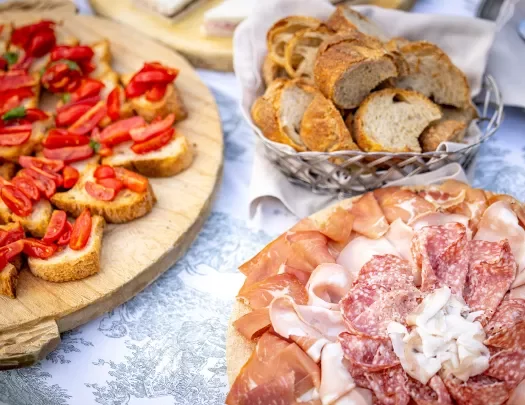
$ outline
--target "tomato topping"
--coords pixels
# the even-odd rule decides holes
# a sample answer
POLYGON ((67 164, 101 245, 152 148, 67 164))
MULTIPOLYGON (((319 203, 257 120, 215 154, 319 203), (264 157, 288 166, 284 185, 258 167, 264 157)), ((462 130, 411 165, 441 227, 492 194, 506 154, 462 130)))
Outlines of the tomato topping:
POLYGON ((122 168, 114 168, 116 174, 116 178, 123 182, 124 186, 129 189, 136 192, 140 193, 146 191, 148 187, 148 179, 141 175, 126 169, 122 168))
POLYGON ((5 230, 0 230, 0 246, 4 246, 21 239, 25 237, 25 233, 23 228, 20 223, 17 223, 17 224, 16 228, 13 228, 5 230))
POLYGON ((151 87, 146 84, 142 83, 138 83, 132 80, 131 80, 125 88, 125 94, 127 99, 132 98, 139 97, 145 93, 148 89, 149 87, 151 87))
POLYGON ((32 208, 32 204, 31 202, 22 191, 11 185, 4 185, 0 191, 0 195, 3 201, 11 211, 13 211, 17 216, 25 217, 31 214, 32 208))
POLYGON ((115 190, 111 188, 107 188, 99 184, 89 181, 85 182, 85 188, 88 194, 94 198, 101 201, 111 201, 115 198, 116 194, 115 190))
POLYGON ((13 70, 6 72, 0 72, 0 93, 6 92, 10 90, 16 90, 22 88, 28 87, 32 87, 38 84, 37 78, 33 76, 22 70, 13 70))
POLYGON ((177 77, 179 73, 179 69, 175 68, 168 67, 163 65, 159 62, 145 62, 142 71, 154 71, 159 70, 164 71, 176 77, 177 77))
POLYGON ((24 249, 24 242, 23 238, 18 240, 10 243, 5 245, 5 246, 0 247, 0 257, 5 258, 8 262, 10 261, 21 253, 24 249))
POLYGON ((33 122, 46 119, 49 117, 48 114, 41 110, 36 108, 30 108, 25 110, 25 119, 26 119, 32 123, 33 122))
POLYGON ((153 85, 152 88, 146 91, 146 99, 149 101, 155 102, 159 101, 163 99, 166 93, 167 89, 167 85, 153 85))
POLYGON ((96 168, 96 169, 93 176, 95 179, 116 178, 115 170, 110 166, 105 165, 101 165, 96 168))
POLYGON ((50 257, 55 253, 57 249, 57 245, 45 242, 37 239, 31 238, 27 238, 23 240, 24 244, 23 251, 28 256, 33 258, 46 259, 50 257))
POLYGON ((92 48, 88 46, 71 46, 64 45, 60 46, 56 46, 52 51, 50 56, 52 61, 56 61, 62 59, 66 59, 71 60, 77 62, 87 60, 89 61, 94 55, 92 48))
POLYGON ((63 61, 54 62, 47 68, 42 76, 41 81, 45 88, 54 93, 74 92, 79 86, 81 84, 82 74, 81 70, 75 62, 65 60, 63 61))
POLYGON ((75 101, 84 99, 99 95, 101 90, 105 87, 104 83, 98 80, 90 78, 83 78, 79 87, 75 91, 71 93, 71 100, 75 101))
POLYGON ((71 125, 81 118, 85 114, 99 101, 100 101, 100 97, 96 96, 97 97, 92 97, 75 102, 67 104, 57 109, 57 114, 55 120, 57 126, 62 126, 62 127, 71 125))
POLYGON ((140 154, 144 154, 152 151, 157 150, 168 144, 173 138, 174 128, 168 128, 168 129, 151 138, 146 141, 138 143, 134 143, 131 148, 135 153, 140 154))
POLYGON ((56 132, 51 132, 45 139, 42 144, 45 148, 52 149, 60 148, 68 146, 76 146, 89 144, 90 139, 86 136, 81 135, 65 134, 59 134, 56 132))
POLYGON ((29 169, 36 173, 41 176, 42 176, 51 180, 55 183, 56 187, 59 187, 63 185, 63 176, 59 173, 54 172, 46 169, 45 167, 41 169, 41 168, 32 167, 34 168, 29 169))
POLYGON ((37 201, 39 200, 40 196, 39 190, 36 185, 33 179, 25 177, 16 177, 12 179, 12 184, 25 194, 30 200, 37 201))
POLYGON ((138 142, 143 142, 164 131, 171 127, 174 123, 175 119, 175 114, 168 114, 165 118, 161 120, 144 127, 137 128, 130 131, 130 135, 133 141, 138 142))
POLYGON ((175 80, 179 71, 176 69, 166 67, 156 61, 151 63, 145 63, 141 70, 138 71, 131 79, 125 89, 126 97, 131 98, 138 97, 146 93, 146 98, 151 101, 157 101, 163 98, 166 91, 167 85, 175 80))
POLYGON ((8 126, 0 125, 0 131, 5 134, 10 134, 24 132, 30 131, 33 129, 32 128, 31 124, 22 124, 18 125, 12 125, 8 126))
POLYGON ((121 106, 123 102, 124 97, 124 93, 121 87, 117 86, 110 92, 107 98, 107 113, 111 120, 114 121, 119 120, 121 111, 121 106))
POLYGON ((21 145, 28 141, 31 135, 31 131, 27 131, 14 133, 10 133, 4 130, 4 128, 0 128, 0 146, 16 146, 21 145))
POLYGON ((40 192, 40 194, 48 199, 54 195, 56 191, 56 182, 50 178, 42 174, 41 173, 41 169, 35 168, 24 168, 18 172, 17 176, 28 178, 32 179, 34 183, 40 192), (35 171, 39 170, 40 172, 35 171))
POLYGON ((59 238, 57 242, 58 245, 63 246, 69 244, 73 227, 72 226, 69 222, 66 222, 65 229, 62 234, 59 238))
POLYGON ((64 161, 66 164, 69 163, 83 160, 93 156, 94 152, 90 145, 72 146, 54 149, 43 148, 43 152, 44 156, 49 159, 55 159, 64 161))
POLYGON ((54 172, 58 172, 62 170, 65 166, 63 161, 59 160, 54 160, 41 157, 21 156, 19 158, 19 163, 22 167, 27 168, 36 167, 41 169, 45 168, 49 170, 54 172))
POLYGON ((109 147, 102 144, 98 151, 98 154, 103 157, 107 157, 112 155, 113 154, 113 150, 109 147))
POLYGON ((74 250, 79 250, 83 249, 86 245, 89 239, 91 233, 92 221, 91 215, 89 209, 85 208, 76 220, 73 226, 71 237, 69 244, 70 248, 74 250))
POLYGON ((95 105, 87 112, 80 117, 75 123, 70 126, 68 130, 72 133, 78 135, 84 135, 90 133, 105 116, 107 111, 106 106, 104 101, 100 101, 95 105))
POLYGON ((57 240, 62 234, 66 230, 67 216, 66 212, 59 210, 54 210, 44 236, 41 240, 47 243, 51 243, 57 240))
POLYGON ((14 29, 11 36, 10 42, 24 49, 29 56, 40 57, 50 52, 55 45, 56 41, 54 30, 55 22, 44 20, 37 23, 27 25, 14 29))
POLYGON ((145 125, 146 123, 142 117, 138 116, 135 116, 130 118, 124 119, 111 124, 102 130, 99 137, 100 141, 108 146, 112 146, 123 142, 131 140, 130 131, 134 129, 145 125))
POLYGON ((24 88, 13 89, 0 92, 0 114, 3 114, 16 107, 20 105, 24 99, 31 97, 34 95, 33 91, 31 87, 22 87, 24 88))
POLYGON ((65 166, 63 170, 63 187, 67 189, 74 187, 77 182, 79 178, 79 174, 78 170, 71 166, 65 166))
POLYGON ((160 70, 153 71, 143 71, 136 74, 133 78, 133 80, 139 83, 156 84, 167 84, 171 82, 175 79, 175 76, 168 73, 168 72, 160 70))
POLYGON ((97 184, 101 185, 101 186, 115 190, 115 194, 118 194, 124 187, 124 186, 123 182, 115 178, 102 178, 104 179, 99 179, 97 180, 97 184))

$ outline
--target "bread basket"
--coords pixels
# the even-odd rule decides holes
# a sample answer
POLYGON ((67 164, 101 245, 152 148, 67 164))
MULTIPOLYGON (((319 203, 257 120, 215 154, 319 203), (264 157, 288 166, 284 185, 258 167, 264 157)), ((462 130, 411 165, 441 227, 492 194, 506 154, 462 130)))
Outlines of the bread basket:
POLYGON ((313 193, 333 194, 345 198, 384 186, 388 182, 436 170, 449 163, 459 163, 465 170, 472 163, 479 149, 480 145, 495 134, 503 119, 503 102, 496 81, 489 75, 485 75, 483 81, 482 90, 475 100, 480 116, 476 122, 482 132, 475 141, 458 150, 452 151, 440 151, 420 153, 403 153, 348 151, 326 152, 297 152, 269 140, 254 126, 255 132, 264 146, 266 156, 292 183, 301 185, 311 189, 313 193))

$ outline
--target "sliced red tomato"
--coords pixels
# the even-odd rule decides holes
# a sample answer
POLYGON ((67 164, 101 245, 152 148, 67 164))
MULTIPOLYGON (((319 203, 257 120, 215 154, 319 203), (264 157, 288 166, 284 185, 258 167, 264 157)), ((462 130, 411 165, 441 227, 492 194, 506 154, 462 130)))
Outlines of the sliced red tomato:
POLYGON ((81 85, 82 73, 79 67, 72 68, 71 64, 75 65, 74 62, 68 61, 57 61, 48 66, 42 76, 41 81, 44 87, 53 93, 73 92, 81 85))
POLYGON ((49 243, 56 242, 66 229, 67 217, 66 212, 59 210, 54 210, 44 236, 42 239, 43 242, 49 243))
POLYGON ((26 119, 32 123, 38 121, 47 119, 49 116, 48 114, 41 110, 36 108, 29 108, 25 110, 25 119, 26 119))
POLYGON ((38 188, 33 180, 34 179, 23 177, 18 177, 18 176, 12 179, 12 184, 25 194, 30 200, 34 201, 38 201, 40 197, 39 189, 38 188))
POLYGON ((130 147, 135 153, 140 154, 144 154, 153 151, 157 150, 168 144, 173 138, 174 128, 170 128, 143 142, 135 143, 130 147))
POLYGON ((56 187, 61 187, 63 184, 63 176, 59 173, 54 172, 52 171, 44 169, 46 168, 39 169, 41 168, 32 167, 34 168, 29 169, 35 172, 39 175, 43 177, 47 178, 51 180, 55 183, 56 187))
POLYGON ((24 49, 29 45, 31 39, 35 34, 43 29, 52 28, 56 25, 54 21, 46 20, 42 20, 38 22, 18 27, 12 31, 10 42, 24 49))
POLYGON ((144 127, 141 127, 130 130, 130 135, 133 141, 138 142, 143 142, 147 140, 160 133, 165 131, 173 125, 175 120, 175 114, 169 114, 163 119, 154 123, 152 123, 144 127))
POLYGON ((75 101, 70 101, 67 103, 58 108, 57 109, 57 114, 61 112, 66 111, 70 108, 75 105, 87 105, 91 107, 95 105, 100 101, 101 101, 101 97, 99 95, 95 96, 94 96, 75 101))
POLYGON ((45 139, 42 144, 45 148, 52 149, 60 148, 68 146, 76 146, 89 144, 90 140, 89 137, 83 135, 63 134, 65 135, 59 134, 55 133, 50 133, 45 139))
POLYGON ((33 258, 46 259, 50 257, 55 253, 57 249, 57 245, 32 238, 27 238, 23 240, 24 244, 23 251, 28 256, 33 258))
POLYGON ((12 183, 0 176, 0 188, 6 185, 12 185, 12 183))
POLYGON ((8 262, 10 261, 21 253, 24 249, 24 241, 25 240, 22 239, 15 241, 8 244, 4 246, 0 247, 0 257, 1 257, 5 258, 8 262))
POLYGON ((124 96, 124 92, 120 86, 117 86, 110 92, 107 98, 107 113, 112 121, 116 121, 120 118, 121 108, 124 96))
POLYGON ((77 182, 79 178, 79 174, 78 170, 71 166, 65 166, 63 170, 63 187, 67 189, 74 187, 77 182))
POLYGON ((156 70, 154 71, 143 71, 136 74, 132 79, 138 83, 157 84, 167 84, 171 82, 175 79, 175 76, 168 73, 168 72, 161 70, 156 70))
POLYGON ((11 185, 4 185, 0 191, 0 195, 3 201, 12 212, 21 217, 25 217, 31 214, 32 210, 32 203, 20 190, 15 187, 11 185))
POLYGON ((4 246, 16 241, 24 238, 25 237, 25 233, 23 228, 21 224, 18 222, 16 227, 6 230, 0 230, 0 246, 4 246))
POLYGON ((127 85, 125 88, 125 92, 126 98, 130 99, 131 98, 139 97, 145 93, 148 89, 150 86, 146 84, 142 83, 138 83, 134 81, 133 82, 133 78, 127 85))
POLYGON ((101 142, 108 146, 112 146, 127 141, 132 140, 129 134, 132 129, 138 128, 146 124, 145 120, 139 116, 135 116, 130 118, 124 119, 111 124, 102 130, 99 138, 101 142))
POLYGON ((22 167, 27 168, 36 167, 41 169, 45 168, 54 172, 58 172, 62 170, 65 166, 63 160, 56 160, 39 157, 23 156, 19 156, 19 163, 22 167))
POLYGON ((11 66, 11 70, 22 70, 26 72, 28 72, 35 59, 34 57, 30 56, 26 53, 22 55, 21 55, 19 59, 15 64, 11 66))
POLYGON ((147 90, 145 94, 145 96, 148 101, 155 102, 159 101, 163 99, 166 93, 168 85, 160 84, 156 84, 151 87, 151 89, 147 90))
POLYGON ((78 120, 92 108, 89 104, 75 104, 68 106, 67 110, 59 111, 57 109, 57 114, 55 118, 55 122, 57 126, 61 127, 65 127, 74 123, 78 120))
POLYGON ((105 178, 101 179, 98 179, 96 183, 106 188, 109 188, 115 190, 115 194, 118 194, 124 187, 124 186, 123 182, 115 178, 105 178))
POLYGON ((27 55, 35 58, 39 58, 45 55, 51 51, 56 43, 56 39, 54 29, 49 27, 39 31, 37 34, 33 36, 29 45, 26 50, 27 55))
POLYGON ((43 148, 43 152, 44 156, 49 159, 61 160, 65 162, 65 163, 69 163, 83 160, 93 156, 94 152, 92 148, 88 145, 83 145, 79 146, 72 146, 54 149, 43 148))
POLYGON ((167 73, 177 77, 179 73, 179 69, 175 68, 173 68, 163 65, 159 62, 145 62, 143 67, 140 71, 158 71, 158 70, 167 72, 167 73))
POLYGON ((48 199, 52 197, 56 192, 56 183, 51 179, 37 172, 35 168, 24 168, 18 172, 17 176, 28 178, 32 179, 39 191, 41 196, 43 196, 48 199))
POLYGON ((28 141, 31 135, 31 131, 12 133, 4 132, 3 129, 0 129, 0 146, 16 146, 21 145, 28 141))
POLYGON ((97 125, 106 115, 107 109, 104 101, 100 101, 87 112, 83 115, 73 124, 68 129, 70 133, 78 135, 85 135, 91 132, 97 125))
POLYGON ((77 62, 86 60, 90 60, 95 55, 91 47, 78 45, 79 46, 72 46, 62 45, 60 46, 56 46, 52 51, 50 55, 51 61, 55 61, 63 59, 71 60, 77 62))
POLYGON ((98 154, 103 157, 107 157, 112 155, 113 154, 113 150, 109 147, 103 144, 101 144, 101 146, 98 151, 98 154))
POLYGON ((6 92, 10 90, 15 90, 28 87, 35 87, 38 83, 38 79, 23 70, 12 70, 7 72, 0 72, 0 93, 6 92))
POLYGON ((86 245, 89 239, 91 232, 92 224, 92 220, 91 215, 89 209, 85 208, 76 220, 73 226, 71 237, 69 244, 70 248, 74 250, 79 250, 83 249, 86 245))
POLYGON ((58 240, 57 243, 59 246, 63 246, 69 244, 73 227, 72 226, 69 222, 66 222, 65 230, 64 231, 58 240))
POLYGON ((99 95, 101 91, 105 86, 101 81, 95 79, 89 78, 83 78, 79 87, 75 91, 71 93, 71 100, 75 101, 99 95))
POLYGON ((88 181, 85 184, 85 188, 88 194, 94 198, 101 201, 111 201, 116 197, 116 192, 114 189, 108 188, 94 182, 88 181))
POLYGON ((124 186, 129 189, 136 192, 140 193, 146 191, 148 187, 148 179, 141 175, 126 169, 122 168, 114 168, 116 174, 116 178, 123 182, 124 186))
POLYGON ((11 134, 25 132, 30 131, 32 130, 32 126, 29 122, 25 124, 15 125, 4 126, 4 125, 0 126, 0 131, 4 134, 11 134))
POLYGON ((110 166, 104 165, 99 165, 95 170, 93 176, 96 179, 115 178, 116 176, 114 168, 110 166))

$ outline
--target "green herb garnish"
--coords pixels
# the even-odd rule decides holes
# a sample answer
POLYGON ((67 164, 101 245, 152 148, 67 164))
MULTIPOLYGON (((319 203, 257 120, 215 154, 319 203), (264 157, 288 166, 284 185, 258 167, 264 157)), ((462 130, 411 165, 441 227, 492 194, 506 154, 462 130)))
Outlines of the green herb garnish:
POLYGON ((7 120, 21 118, 25 117, 26 113, 26 109, 22 106, 18 106, 8 111, 2 115, 2 120, 7 120))
POLYGON ((95 153, 99 153, 98 152, 101 146, 100 143, 97 142, 93 140, 90 140, 89 146, 93 149, 95 153))
POLYGON ((71 98, 71 94, 69 93, 63 93, 61 98, 62 98, 63 103, 67 103, 70 102, 71 98))
POLYGON ((80 69, 79 65, 75 62, 70 60, 64 59, 62 59, 56 62, 57 63, 63 63, 67 65, 71 70, 80 70, 80 69))
POLYGON ((3 57, 7 62, 9 66, 13 65, 18 61, 19 57, 19 56, 17 53, 13 52, 5 52, 3 55, 3 57))

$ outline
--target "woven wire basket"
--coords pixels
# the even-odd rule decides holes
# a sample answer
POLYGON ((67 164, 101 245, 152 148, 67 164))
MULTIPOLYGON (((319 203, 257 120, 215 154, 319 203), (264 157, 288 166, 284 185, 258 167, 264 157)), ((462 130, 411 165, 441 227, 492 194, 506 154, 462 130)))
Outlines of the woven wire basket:
POLYGON ((456 151, 440 151, 420 153, 401 153, 349 151, 325 152, 297 152, 283 148, 264 137, 259 131, 255 131, 265 146, 265 153, 268 159, 277 166, 292 183, 301 185, 311 189, 313 193, 332 194, 345 198, 384 186, 388 182, 436 170, 449 163, 459 163, 465 170, 471 164, 481 144, 495 134, 503 119, 503 105, 500 91, 493 77, 489 75, 484 77, 481 93, 474 100, 480 113, 477 124, 481 131, 481 135, 475 141, 456 151))

